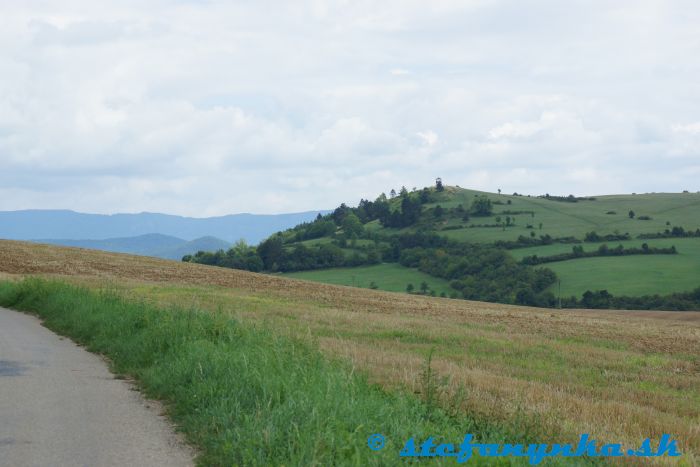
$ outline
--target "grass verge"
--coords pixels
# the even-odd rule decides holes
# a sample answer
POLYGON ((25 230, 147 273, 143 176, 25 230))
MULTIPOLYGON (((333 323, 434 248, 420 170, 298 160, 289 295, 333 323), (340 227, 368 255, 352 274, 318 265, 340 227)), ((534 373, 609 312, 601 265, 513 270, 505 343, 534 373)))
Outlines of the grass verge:
MULTIPOLYGON (((67 336, 110 359, 116 373, 133 377, 147 396, 165 401, 172 420, 200 452, 198 463, 202 465, 391 465, 401 463, 398 454, 403 442, 412 436, 419 440, 435 434, 449 442, 459 442, 465 433, 473 433, 479 442, 518 442, 543 441, 536 428, 525 423, 503 426, 460 415, 451 415, 434 404, 435 382, 430 380, 429 367, 423 384, 429 399, 427 403, 410 394, 382 391, 341 363, 325 359, 312 342, 277 335, 267 329, 237 321, 224 314, 191 309, 163 309, 141 302, 127 301, 107 289, 98 292, 54 281, 27 279, 20 282, 0 282, 0 305, 37 313, 50 329, 67 336), (381 432, 388 440, 382 451, 371 451, 366 444, 368 435, 381 432)), ((511 464, 514 459, 502 458, 503 464, 511 464)))

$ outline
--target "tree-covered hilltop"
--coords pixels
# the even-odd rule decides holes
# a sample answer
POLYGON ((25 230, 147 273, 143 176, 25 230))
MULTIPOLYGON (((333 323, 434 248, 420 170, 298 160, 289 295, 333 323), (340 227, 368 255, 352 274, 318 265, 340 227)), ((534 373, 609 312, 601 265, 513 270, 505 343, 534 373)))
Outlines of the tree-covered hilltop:
MULTIPOLYGON (((621 232, 619 219, 610 226, 606 223, 614 212, 607 197, 540 196, 532 197, 477 192, 443 185, 439 178, 434 187, 392 190, 388 196, 383 193, 373 200, 362 199, 354 208, 343 203, 330 213, 275 234, 253 247, 241 241, 227 251, 203 252, 183 257, 184 261, 262 272, 281 273, 377 265, 381 263, 391 263, 417 269, 434 277, 450 281, 451 297, 507 303, 543 306, 588 306, 604 303, 611 308, 633 302, 636 308, 645 308, 644 303, 653 308, 689 309, 700 307, 691 294, 664 300, 665 294, 643 303, 628 300, 623 296, 615 300, 593 300, 590 295, 560 299, 555 295, 559 278, 552 270, 536 265, 596 257, 619 258, 635 255, 676 255, 676 246, 661 248, 653 246, 608 248, 605 244, 587 252, 579 245, 607 241, 629 241, 634 237, 629 231, 621 232), (544 255, 536 254, 518 259, 510 252, 516 249, 546 248, 558 244, 574 244, 573 250, 544 255), (556 213, 555 219, 571 219, 583 228, 573 233, 568 224, 552 225, 552 213, 556 213), (585 217, 596 219, 603 218, 606 222, 596 222, 585 217)), ((667 226, 668 235, 649 231, 634 231, 635 223, 655 227, 625 214, 625 226, 639 237, 656 235, 665 237, 694 230, 667 226)), ((407 291, 431 292, 407 283, 407 291)), ((651 211, 632 203, 638 214, 651 211)))
POLYGON ((449 212, 457 212, 464 218, 490 215, 493 205, 486 196, 476 197, 470 207, 460 206, 450 210, 442 208, 438 205, 426 208, 430 204, 449 198, 444 195, 445 188, 438 182, 435 187, 409 191, 403 187, 397 195, 381 195, 373 201, 362 199, 355 208, 342 204, 328 215, 319 215, 314 221, 300 224, 295 227, 271 236, 256 247, 239 242, 227 251, 203 252, 183 257, 183 261, 249 270, 256 272, 287 272, 388 263, 398 263, 450 281, 452 297, 520 304, 550 306, 555 302, 554 294, 545 290, 557 280, 553 273, 545 269, 532 269, 520 264, 500 248, 494 246, 450 240, 434 232, 435 225, 449 212), (378 231, 367 226, 375 222, 388 231, 378 231))

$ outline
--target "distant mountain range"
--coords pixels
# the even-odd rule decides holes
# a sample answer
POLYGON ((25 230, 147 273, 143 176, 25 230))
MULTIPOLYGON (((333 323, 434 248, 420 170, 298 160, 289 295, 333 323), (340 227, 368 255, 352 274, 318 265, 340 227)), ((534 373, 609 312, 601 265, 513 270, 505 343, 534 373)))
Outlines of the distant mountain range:
POLYGON ((180 260, 184 255, 196 253, 198 251, 215 251, 221 249, 226 249, 230 248, 230 243, 214 237, 208 236, 189 241, 171 236, 159 234, 147 234, 134 237, 115 238, 102 240, 43 239, 35 240, 37 242, 65 246, 85 248, 115 252, 158 257, 168 259, 180 260))
POLYGON ((53 239, 80 239, 117 241, 121 245, 127 243, 126 237, 136 237, 155 233, 181 240, 190 241, 204 237, 215 237, 230 243, 242 239, 252 244, 256 244, 273 233, 313 219, 320 213, 324 214, 330 211, 317 211, 272 215, 241 214, 204 218, 194 218, 154 213, 122 214, 105 215, 80 213, 67 210, 21 210, 19 211, 0 211, 0 238, 18 240, 53 239))

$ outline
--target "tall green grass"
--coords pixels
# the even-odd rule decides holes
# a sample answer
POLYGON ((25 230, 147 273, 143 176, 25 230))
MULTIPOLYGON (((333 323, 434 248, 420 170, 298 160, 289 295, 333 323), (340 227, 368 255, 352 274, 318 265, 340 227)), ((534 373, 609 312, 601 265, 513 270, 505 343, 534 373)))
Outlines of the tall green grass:
MULTIPOLYGON (((238 322, 225 315, 191 309, 164 310, 145 303, 128 301, 109 291, 96 292, 54 281, 28 279, 21 282, 0 282, 0 305, 33 312, 43 318, 46 326, 87 346, 88 350, 105 355, 110 359, 116 373, 133 377, 147 396, 163 400, 173 421, 199 451, 198 463, 202 465, 384 465, 404 464, 398 453, 404 441, 415 436, 417 441, 435 435, 457 444, 466 433, 474 433, 477 441, 490 442, 548 441, 531 425, 517 422, 506 425, 476 420, 462 415, 450 415, 410 394, 384 392, 342 364, 325 359, 313 343, 279 336, 269 330, 238 322), (387 438, 386 448, 376 453, 367 447, 367 437, 379 432, 387 438)), ((515 459, 504 459, 500 461, 506 465, 515 459)))

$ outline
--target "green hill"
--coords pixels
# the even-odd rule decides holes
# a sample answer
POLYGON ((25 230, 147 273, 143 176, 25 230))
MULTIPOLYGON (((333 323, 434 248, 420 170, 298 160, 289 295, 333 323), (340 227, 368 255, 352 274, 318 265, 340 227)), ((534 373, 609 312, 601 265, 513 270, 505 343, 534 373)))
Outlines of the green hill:
MULTIPOLYGON (((424 205, 422 217, 416 225, 400 230, 413 230, 423 225, 454 239, 475 242, 493 242, 499 240, 516 240, 519 235, 529 236, 532 230, 537 235, 548 234, 554 237, 577 236, 583 239, 586 232, 595 231, 600 234, 629 233, 633 236, 644 233, 660 232, 671 226, 682 226, 687 230, 700 229, 700 193, 669 193, 595 196, 593 200, 582 200, 571 202, 528 196, 517 196, 483 192, 447 186, 435 201, 424 205), (466 211, 477 196, 487 196, 492 202, 492 215, 481 217, 470 215, 468 221, 463 221, 461 213, 452 211, 461 205, 466 211), (440 219, 433 219, 431 210, 438 206, 448 211, 440 219), (509 216, 514 224, 504 227, 477 227, 486 224, 504 224, 509 216), (634 211, 634 218, 629 217, 629 210, 634 211), (649 220, 639 219, 647 215, 649 220)), ((377 231, 397 231, 383 228, 378 221, 372 221, 368 227, 377 231)))
POLYGON ((422 272, 442 281, 421 292, 471 299, 544 306, 565 306, 692 309, 700 309, 700 293, 689 293, 700 286, 700 193, 659 193, 586 197, 489 193, 447 186, 411 191, 403 190, 395 196, 380 195, 375 201, 361 200, 357 207, 341 206, 329 214, 274 235, 245 254, 257 257, 254 268, 231 257, 194 257, 193 261, 261 271, 279 272, 317 281, 367 287, 371 281, 379 288, 395 291, 406 289, 408 278, 422 272), (645 296, 654 294, 666 296, 661 299, 645 296))

